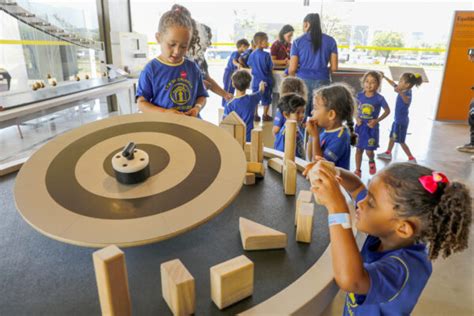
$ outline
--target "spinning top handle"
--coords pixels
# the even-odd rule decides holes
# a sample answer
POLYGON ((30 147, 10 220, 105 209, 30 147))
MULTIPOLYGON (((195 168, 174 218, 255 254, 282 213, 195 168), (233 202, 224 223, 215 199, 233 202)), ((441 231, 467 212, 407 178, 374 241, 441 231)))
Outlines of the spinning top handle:
POLYGON ((136 147, 135 143, 133 142, 129 142, 125 147, 123 151, 122 152, 123 157, 127 158, 127 160, 131 160, 134 159, 134 151, 136 147))

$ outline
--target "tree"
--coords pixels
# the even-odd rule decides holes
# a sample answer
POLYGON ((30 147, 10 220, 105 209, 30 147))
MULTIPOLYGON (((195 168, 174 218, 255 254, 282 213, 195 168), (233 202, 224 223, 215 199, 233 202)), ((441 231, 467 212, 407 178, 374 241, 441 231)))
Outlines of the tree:
MULTIPOLYGON (((374 35, 374 39, 372 43, 373 46, 384 47, 404 47, 403 38, 402 33, 392 32, 380 32, 374 35)), ((396 50, 380 50, 376 51, 376 55, 382 56, 386 57, 384 63, 385 65, 392 52, 396 50)))

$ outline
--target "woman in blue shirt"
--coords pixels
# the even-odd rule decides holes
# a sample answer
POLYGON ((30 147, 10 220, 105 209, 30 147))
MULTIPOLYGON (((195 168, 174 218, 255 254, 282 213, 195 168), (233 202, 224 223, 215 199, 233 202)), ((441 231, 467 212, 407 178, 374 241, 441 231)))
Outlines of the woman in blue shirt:
POLYGON ((319 14, 312 13, 307 15, 304 19, 303 29, 305 33, 294 41, 291 48, 289 71, 289 76, 295 76, 304 80, 308 89, 308 101, 305 116, 309 117, 313 108, 313 91, 321 86, 330 85, 330 72, 336 71, 338 67, 337 46, 335 39, 328 35, 322 33, 319 14))

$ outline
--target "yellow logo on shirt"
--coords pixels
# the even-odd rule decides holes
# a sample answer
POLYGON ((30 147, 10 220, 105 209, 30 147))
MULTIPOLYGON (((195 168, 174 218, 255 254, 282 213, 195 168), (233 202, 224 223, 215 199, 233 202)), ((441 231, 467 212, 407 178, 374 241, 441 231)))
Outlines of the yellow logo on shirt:
POLYGON ((370 138, 368 141, 368 145, 370 146, 374 146, 376 145, 376 141, 375 138, 370 138))
POLYGON ((171 80, 167 85, 165 89, 169 89, 169 97, 173 103, 180 106, 185 105, 190 101, 191 97, 191 89, 192 85, 189 80, 181 78, 171 80))
POLYGON ((363 119, 370 119, 374 118, 372 116, 374 111, 374 107, 370 104, 365 103, 360 106, 360 113, 361 113, 360 117, 363 119))

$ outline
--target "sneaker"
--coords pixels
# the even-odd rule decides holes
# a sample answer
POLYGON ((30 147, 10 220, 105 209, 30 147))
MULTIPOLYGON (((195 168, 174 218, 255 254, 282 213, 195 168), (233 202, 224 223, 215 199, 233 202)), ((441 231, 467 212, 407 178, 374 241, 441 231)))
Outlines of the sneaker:
POLYGON ((466 144, 462 146, 457 146, 456 149, 461 152, 470 153, 474 153, 474 145, 472 144, 466 144))
POLYGON ((377 158, 387 160, 391 160, 392 158, 392 157, 391 153, 383 152, 384 153, 377 154, 377 158))
POLYGON ((410 157, 408 160, 408 162, 412 163, 417 164, 417 161, 414 157, 410 157))
POLYGON ((369 161, 369 173, 370 175, 374 175, 376 172, 376 166, 375 161, 369 161))
POLYGON ((360 178, 361 178, 361 170, 356 170, 355 169, 354 174, 360 178))
POLYGON ((263 115, 263 121, 273 121, 273 117, 272 117, 269 115, 263 115))
POLYGON ((260 116, 256 115, 254 117, 254 121, 256 122, 260 122, 261 120, 260 116))

